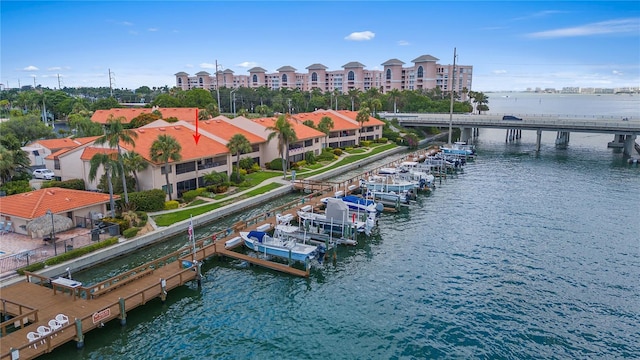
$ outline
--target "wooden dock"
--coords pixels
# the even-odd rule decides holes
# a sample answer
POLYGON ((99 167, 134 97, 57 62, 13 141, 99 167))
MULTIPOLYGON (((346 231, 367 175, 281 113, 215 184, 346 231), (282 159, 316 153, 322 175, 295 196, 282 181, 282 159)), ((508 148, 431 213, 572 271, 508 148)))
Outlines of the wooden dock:
MULTIPOLYGON (((297 200, 236 224, 231 228, 196 242, 194 252, 190 249, 183 249, 99 283, 86 286, 75 281, 52 279, 28 272, 26 281, 2 289, 0 295, 2 319, 0 345, 0 360, 33 359, 71 341, 75 341, 79 347, 84 345, 84 334, 116 318, 125 325, 128 312, 158 297, 164 302, 169 291, 190 281, 200 280, 200 264, 206 259, 213 256, 225 256, 296 276, 309 277, 309 269, 302 270, 286 265, 250 256, 225 248, 225 241, 240 231, 249 231, 269 224, 274 227, 277 222, 276 214, 291 214, 295 216, 297 211, 304 206, 321 207, 320 198, 334 195, 338 190, 348 195, 359 186, 359 181, 376 170, 372 170, 340 183, 303 180, 293 186, 309 194, 297 200), (27 340, 27 333, 34 331, 41 325, 48 326, 48 322, 59 314, 64 314, 70 322, 54 332, 34 341, 27 340)), ((415 153, 406 157, 408 159, 419 154, 415 153)), ((432 148, 425 153, 433 153, 432 148)))

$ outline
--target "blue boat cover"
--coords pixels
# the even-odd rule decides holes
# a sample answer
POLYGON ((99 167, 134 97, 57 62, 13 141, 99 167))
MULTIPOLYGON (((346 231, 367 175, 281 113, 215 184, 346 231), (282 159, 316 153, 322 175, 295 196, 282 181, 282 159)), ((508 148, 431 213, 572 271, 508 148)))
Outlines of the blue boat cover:
POLYGON ((266 233, 261 231, 250 231, 248 235, 248 238, 250 238, 254 237, 258 239, 258 242, 262 243, 263 242, 263 238, 266 233))
POLYGON ((364 205, 369 205, 373 203, 374 203, 374 201, 369 199, 365 199, 361 197, 352 195, 342 197, 343 201, 353 203, 364 205))

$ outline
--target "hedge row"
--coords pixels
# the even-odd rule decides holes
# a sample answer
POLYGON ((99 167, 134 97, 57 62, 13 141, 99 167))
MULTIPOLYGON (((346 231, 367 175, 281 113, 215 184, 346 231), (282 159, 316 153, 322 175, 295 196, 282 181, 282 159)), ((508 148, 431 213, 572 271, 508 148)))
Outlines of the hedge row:
POLYGON ((17 274, 24 275, 25 271, 33 272, 42 269, 46 266, 56 265, 72 259, 77 258, 86 254, 118 243, 118 237, 113 237, 103 241, 89 245, 84 247, 71 250, 64 253, 45 260, 46 261, 31 264, 17 270, 17 274))
POLYGON ((164 209, 165 203, 166 194, 163 190, 159 189, 147 190, 149 191, 133 192, 128 194, 130 203, 135 205, 135 209, 140 211, 151 212, 160 211, 164 209))

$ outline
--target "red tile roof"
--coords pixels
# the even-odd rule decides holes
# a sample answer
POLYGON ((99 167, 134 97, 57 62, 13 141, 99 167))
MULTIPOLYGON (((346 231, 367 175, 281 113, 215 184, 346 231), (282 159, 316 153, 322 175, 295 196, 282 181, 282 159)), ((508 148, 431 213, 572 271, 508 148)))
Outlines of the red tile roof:
MULTIPOLYGON (((366 127, 369 126, 383 126, 385 123, 382 121, 375 118, 376 117, 369 116, 369 121, 366 122, 362 125, 366 127)), ((338 110, 337 112, 355 121, 357 117, 358 112, 354 111, 346 110, 338 110)))
POLYGON ((301 113, 294 115, 294 118, 301 122, 309 120, 313 121, 316 127, 317 127, 321 119, 326 116, 332 119, 334 126, 333 131, 339 131, 356 130, 360 128, 359 124, 356 122, 347 120, 342 116, 333 111, 323 111, 319 110, 314 112, 308 113, 301 113))
POLYGON ((111 114, 115 118, 124 117, 123 123, 129 123, 134 118, 141 114, 147 113, 151 113, 155 110, 159 110, 162 115, 163 119, 174 117, 180 120, 194 121, 196 116, 196 108, 159 108, 155 109, 151 108, 113 108, 115 109, 103 110, 96 110, 90 119, 95 122, 105 125, 111 114))
POLYGON ((196 145, 193 135, 195 134, 195 130, 184 125, 186 123, 174 124, 167 123, 162 120, 158 120, 155 122, 134 130, 139 135, 135 142, 135 147, 124 143, 120 143, 121 147, 129 151, 133 150, 140 154, 143 158, 152 163, 150 154, 150 150, 153 143, 159 136, 165 134, 174 137, 182 147, 181 153, 182 159, 181 161, 204 158, 208 158, 220 154, 224 154, 229 152, 226 145, 202 135, 196 145))
MULTIPOLYGON (((298 141, 316 138, 321 137, 325 137, 325 134, 317 130, 302 124, 302 122, 291 119, 290 122, 294 131, 295 131, 298 141)), ((275 116, 270 118, 263 118, 253 119, 254 122, 263 126, 267 127, 274 126, 277 119, 275 116)))
POLYGON ((55 152, 61 149, 68 149, 83 145, 89 142, 93 141, 100 136, 93 136, 91 137, 82 137, 73 139, 71 138, 65 138, 47 139, 37 140, 29 144, 30 145, 38 144, 45 148, 55 152))
POLYGON ((228 122, 223 120, 215 119, 199 121, 199 125, 200 129, 204 130, 227 141, 227 142, 236 134, 240 134, 244 135, 251 144, 255 144, 264 143, 266 139, 247 131, 228 122))
MULTIPOLYGON (((48 209, 55 213, 64 213, 90 206, 109 202, 109 195, 101 193, 53 187, 4 197, 0 197, 0 213, 7 216, 14 216, 27 219, 33 219, 45 215, 48 209)), ((119 196, 114 196, 114 198, 119 198, 119 196)))
POLYGON ((117 149, 104 148, 96 147, 88 147, 83 150, 83 151, 81 155, 81 160, 83 160, 90 161, 93 156, 97 153, 112 154, 117 154, 117 149))

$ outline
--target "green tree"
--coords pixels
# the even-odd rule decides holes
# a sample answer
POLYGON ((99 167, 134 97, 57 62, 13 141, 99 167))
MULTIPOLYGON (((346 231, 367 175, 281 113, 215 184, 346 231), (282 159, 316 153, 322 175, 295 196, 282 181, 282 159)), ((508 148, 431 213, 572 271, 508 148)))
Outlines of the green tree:
POLYGON ((114 108, 120 108, 122 107, 116 99, 112 97, 101 99, 100 99, 93 103, 93 110, 108 110, 114 108))
POLYGON ((303 125, 304 125, 311 128, 315 129, 316 127, 314 122, 312 122, 314 121, 309 119, 304 121, 303 120, 303 125))
POLYGON ((488 105, 489 101, 489 97, 485 94, 482 92, 469 91, 469 96, 472 100, 473 98, 473 103, 476 104, 476 109, 479 115, 483 111, 488 111, 489 109, 488 105))
POLYGON ((362 107, 358 113, 357 112, 356 120, 360 125, 360 130, 359 128, 360 136, 361 138, 362 136, 362 128, 364 123, 369 121, 370 111, 368 107, 362 107))
POLYGON ((126 129, 122 123, 123 117, 114 118, 113 115, 110 115, 105 125, 105 132, 103 136, 95 140, 95 144, 101 145, 106 143, 111 149, 116 148, 118 155, 119 171, 123 186, 124 194, 124 200, 126 205, 129 205, 128 192, 126 182, 126 178, 124 174, 124 168, 120 143, 127 144, 135 147, 135 139, 137 139, 138 135, 134 130, 126 129))
POLYGON ((288 166, 289 151, 288 148, 290 143, 297 141, 297 136, 291 124, 287 118, 290 115, 280 115, 275 122, 273 126, 266 127, 266 129, 272 131, 269 135, 267 139, 268 142, 274 138, 278 138, 278 150, 282 160, 284 179, 286 177, 288 166))
POLYGON ((89 117, 82 115, 78 113, 73 113, 68 116, 69 121, 68 124, 71 129, 75 130, 75 136, 78 137, 99 136, 103 134, 103 129, 101 124, 92 121, 89 117))
POLYGON ((28 114, 24 116, 12 117, 10 120, 0 123, 0 133, 2 137, 12 134, 19 142, 20 146, 24 146, 30 142, 39 139, 55 138, 55 135, 52 128, 43 123, 38 115, 28 114))
POLYGON ((115 205, 113 187, 112 180, 112 176, 117 173, 117 162, 114 158, 113 154, 107 154, 106 152, 94 154, 90 160, 89 180, 94 181, 96 177, 98 169, 101 167, 103 167, 107 180, 109 192, 110 201, 111 217, 115 219, 115 205))
POLYGON ((181 101, 173 95, 166 93, 163 94, 160 94, 157 96, 155 98, 151 103, 152 106, 157 106, 166 108, 177 107, 181 107, 182 105, 181 101))
POLYGON ((397 111, 397 102, 398 100, 401 96, 401 92, 397 89, 392 89, 392 90, 388 92, 388 96, 391 101, 393 102, 393 113, 396 113, 397 111))
POLYGON ((324 133, 325 133, 326 137, 325 146, 328 147, 328 139, 331 131, 334 127, 335 126, 333 121, 330 117, 326 116, 325 116, 320 119, 320 121, 318 124, 318 130, 324 133))
POLYGON ((145 170, 148 166, 148 162, 138 153, 134 151, 130 151, 123 155, 123 162, 125 169, 125 173, 132 172, 134 176, 136 184, 136 191, 141 192, 138 176, 138 172, 145 170))
POLYGON ((235 134, 229 141, 226 145, 229 150, 231 154, 235 154, 237 159, 236 162, 236 182, 240 182, 240 170, 239 172, 240 156, 241 154, 250 152, 252 149, 251 145, 247 138, 242 134, 235 134))
POLYGON ((160 115, 153 113, 141 113, 141 114, 133 118, 130 122, 128 126, 131 129, 139 128, 140 127, 146 125, 155 121, 162 118, 161 115, 160 115))
POLYGON ((153 162, 158 163, 164 163, 164 167, 166 183, 166 190, 169 196, 169 200, 172 200, 172 188, 170 187, 169 176, 169 161, 178 161, 182 159, 181 153, 182 149, 180 143, 173 136, 164 134, 159 136, 152 144, 150 151, 150 156, 153 162))
POLYGON ((355 111, 356 100, 359 100, 361 93, 362 92, 358 89, 355 88, 348 91, 348 95, 351 101, 351 111, 355 111))
POLYGON ((204 89, 196 88, 182 92, 182 106, 189 107, 206 108, 206 106, 215 102, 212 95, 210 91, 204 89))

